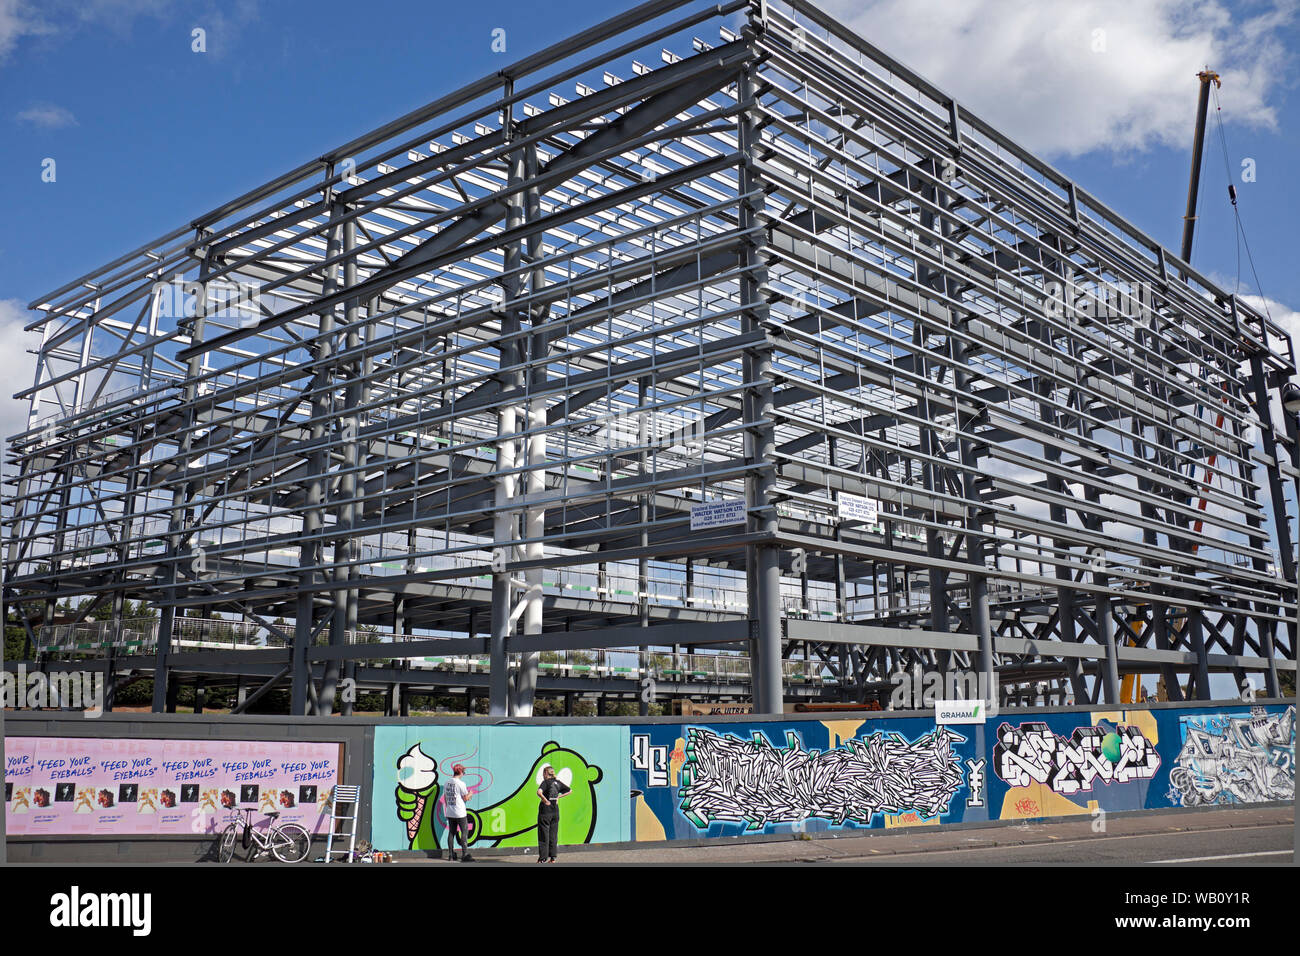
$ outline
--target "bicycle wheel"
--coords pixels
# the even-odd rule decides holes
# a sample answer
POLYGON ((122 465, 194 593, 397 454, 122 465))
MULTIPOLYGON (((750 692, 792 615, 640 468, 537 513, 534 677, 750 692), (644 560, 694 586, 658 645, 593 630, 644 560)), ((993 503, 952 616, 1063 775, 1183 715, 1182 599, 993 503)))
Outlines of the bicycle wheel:
POLYGON ((237 839, 237 830, 235 824, 231 823, 227 827, 221 834, 219 846, 219 861, 222 863, 229 863, 233 857, 235 847, 237 839))
POLYGON ((286 823, 277 828, 272 838, 271 845, 272 852, 277 859, 285 863, 296 863, 304 860, 310 851, 311 837, 309 832, 300 825, 292 823, 286 823))

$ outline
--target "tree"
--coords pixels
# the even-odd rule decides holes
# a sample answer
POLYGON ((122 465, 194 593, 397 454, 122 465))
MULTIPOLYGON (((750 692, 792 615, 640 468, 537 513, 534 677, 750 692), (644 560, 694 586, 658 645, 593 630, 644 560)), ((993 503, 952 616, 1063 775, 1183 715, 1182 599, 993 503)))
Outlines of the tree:
POLYGON ((27 651, 27 641, 25 629, 20 626, 7 626, 4 631, 3 661, 19 661, 24 660, 31 656, 27 651))
POLYGON ((354 643, 373 644, 382 642, 378 626, 366 624, 367 625, 359 625, 357 629, 354 633, 354 643))

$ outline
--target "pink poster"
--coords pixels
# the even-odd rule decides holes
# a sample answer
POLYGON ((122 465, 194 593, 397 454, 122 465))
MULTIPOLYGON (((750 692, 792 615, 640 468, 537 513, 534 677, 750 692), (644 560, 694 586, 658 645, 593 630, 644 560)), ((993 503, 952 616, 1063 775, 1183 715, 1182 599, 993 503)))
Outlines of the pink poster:
POLYGON ((300 823, 314 833, 328 830, 331 790, 338 781, 342 746, 337 743, 242 741, 18 737, 5 739, 5 790, 7 833, 14 835, 204 834, 222 830, 234 809, 252 809, 254 825, 265 824, 267 811, 279 811, 281 821, 300 823))

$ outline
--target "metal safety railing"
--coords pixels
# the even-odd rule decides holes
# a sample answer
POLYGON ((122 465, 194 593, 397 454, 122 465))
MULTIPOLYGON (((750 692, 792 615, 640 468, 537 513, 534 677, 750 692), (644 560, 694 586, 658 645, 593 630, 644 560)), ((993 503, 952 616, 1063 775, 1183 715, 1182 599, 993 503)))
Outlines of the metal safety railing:
MULTIPOLYGON (((662 682, 727 684, 746 683, 751 680, 751 662, 748 655, 722 652, 704 654, 606 649, 542 652, 538 671, 548 676, 637 681, 649 677, 662 682)), ((130 619, 115 627, 112 621, 91 621, 43 627, 37 632, 36 652, 98 654, 109 650, 147 655, 157 648, 159 621, 155 619, 130 619)), ((216 619, 178 618, 173 622, 172 645, 176 650, 196 649, 256 650, 285 645, 270 630, 257 624, 216 619)), ((457 654, 403 657, 413 669, 486 674, 490 668, 489 656, 457 654)), ((832 684, 835 679, 820 661, 784 660, 782 664, 785 681, 795 684, 832 684)), ((429 635, 403 635, 360 629, 348 632, 349 643, 401 643, 412 640, 428 641, 429 635)), ((328 634, 318 635, 318 644, 328 640, 328 634)))

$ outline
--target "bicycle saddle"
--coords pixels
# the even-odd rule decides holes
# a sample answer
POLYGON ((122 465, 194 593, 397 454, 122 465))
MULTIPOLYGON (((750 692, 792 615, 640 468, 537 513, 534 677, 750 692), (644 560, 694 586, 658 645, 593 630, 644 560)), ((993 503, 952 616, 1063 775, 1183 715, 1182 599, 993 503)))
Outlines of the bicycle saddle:
POLYGON ((273 819, 280 815, 280 811, 276 810, 271 811, 267 811, 266 816, 273 819))

